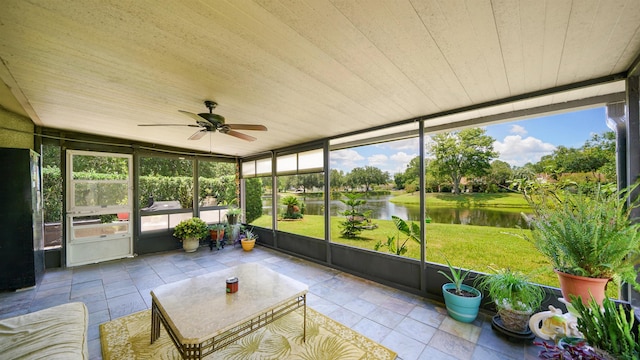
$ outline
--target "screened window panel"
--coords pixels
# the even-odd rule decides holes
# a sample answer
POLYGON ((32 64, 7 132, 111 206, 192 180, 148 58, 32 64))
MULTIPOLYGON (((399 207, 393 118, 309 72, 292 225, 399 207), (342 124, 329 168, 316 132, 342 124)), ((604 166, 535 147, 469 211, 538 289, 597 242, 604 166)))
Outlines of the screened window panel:
POLYGON ((297 154, 292 154, 290 155, 286 155, 277 157, 277 163, 276 161, 277 169, 277 174, 290 173, 295 173, 297 170, 297 154))
POLYGON ((298 170, 302 172, 317 172, 323 170, 323 149, 317 149, 309 151, 298 153, 298 170))
POLYGON ((271 157, 266 159, 259 159, 255 161, 255 172, 256 176, 264 176, 271 175, 272 173, 272 161, 271 157))
POLYGON ((256 173, 256 165, 255 161, 249 161, 245 162, 242 162, 242 176, 245 177, 254 177, 256 173))

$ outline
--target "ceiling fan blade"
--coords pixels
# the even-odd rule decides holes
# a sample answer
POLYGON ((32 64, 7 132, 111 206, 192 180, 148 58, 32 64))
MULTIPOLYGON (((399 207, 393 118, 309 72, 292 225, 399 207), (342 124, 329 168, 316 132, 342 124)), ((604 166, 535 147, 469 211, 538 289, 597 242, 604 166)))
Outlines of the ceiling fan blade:
POLYGON ((233 130, 229 130, 229 131, 223 133, 225 134, 233 136, 244 140, 251 141, 255 141, 256 139, 257 138, 238 132, 233 130))
POLYGON ((186 111, 181 110, 177 110, 180 112, 196 120, 197 121, 202 121, 203 119, 202 117, 197 114, 186 111))
POLYGON ((140 124, 137 126, 180 126, 197 127, 201 127, 200 125, 190 124, 140 124))
POLYGON ((207 129, 201 129, 193 134, 187 139, 190 140, 197 140, 201 138, 208 132, 207 129))
POLYGON ((244 130, 263 131, 267 131, 267 128, 263 125, 242 124, 226 124, 230 129, 239 130, 244 130))

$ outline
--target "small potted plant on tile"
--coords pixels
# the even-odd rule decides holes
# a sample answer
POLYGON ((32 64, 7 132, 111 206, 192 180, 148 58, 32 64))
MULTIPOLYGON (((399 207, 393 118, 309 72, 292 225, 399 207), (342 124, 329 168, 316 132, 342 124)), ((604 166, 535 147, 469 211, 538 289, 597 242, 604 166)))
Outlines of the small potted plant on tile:
POLYGON ((255 242, 258 238, 257 234, 253 232, 253 229, 245 229, 243 238, 241 238, 241 245, 244 251, 250 251, 254 248, 255 244, 255 242))
POLYGON ((209 231, 212 243, 212 248, 215 243, 216 248, 219 249, 224 247, 224 238, 226 226, 226 224, 222 223, 216 223, 218 224, 213 224, 208 226, 209 231))
POLYGON ((182 220, 174 229, 173 235, 182 241, 185 252, 195 252, 199 246, 199 240, 207 236, 209 232, 207 224, 200 218, 195 217, 186 220, 182 220))
POLYGON ((447 278, 451 282, 443 284, 442 290, 448 314, 454 319, 463 322, 469 323, 474 321, 478 314, 482 296, 481 292, 473 287, 462 283, 469 274, 470 270, 464 271, 460 268, 456 268, 452 266, 448 259, 445 258, 449 269, 450 275, 442 271, 437 271, 447 278))
POLYGON ((482 275, 476 279, 475 286, 480 289, 487 291, 489 296, 494 302, 498 312, 498 318, 494 317, 494 323, 496 326, 503 327, 512 332, 520 334, 529 333, 528 326, 529 320, 533 312, 537 311, 545 297, 545 293, 541 287, 531 282, 526 274, 519 271, 514 271, 508 268, 504 268, 498 270, 492 269, 495 274, 482 275))
POLYGON ((242 214, 242 209, 237 207, 234 205, 230 205, 228 208, 226 213, 227 221, 230 225, 236 224, 239 222, 241 214, 242 214))

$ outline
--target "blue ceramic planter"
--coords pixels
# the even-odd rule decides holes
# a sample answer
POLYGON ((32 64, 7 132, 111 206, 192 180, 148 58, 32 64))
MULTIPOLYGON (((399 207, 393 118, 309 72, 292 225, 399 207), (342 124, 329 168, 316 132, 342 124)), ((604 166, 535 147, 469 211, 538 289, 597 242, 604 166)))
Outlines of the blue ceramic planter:
POLYGON ((455 289, 455 284, 451 283, 447 283, 442 286, 443 295, 448 313, 453 319, 463 322, 469 323, 475 320, 478 314, 482 296, 480 292, 472 287, 464 284, 460 287, 464 290, 478 294, 474 297, 468 297, 458 296, 446 290, 451 289, 455 289))

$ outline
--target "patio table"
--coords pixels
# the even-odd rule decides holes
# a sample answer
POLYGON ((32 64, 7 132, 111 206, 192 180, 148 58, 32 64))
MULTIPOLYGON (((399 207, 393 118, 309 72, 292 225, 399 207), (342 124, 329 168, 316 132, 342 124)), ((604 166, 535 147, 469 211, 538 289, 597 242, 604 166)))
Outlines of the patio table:
POLYGON ((249 263, 161 286, 151 291, 152 309, 151 344, 160 336, 160 322, 164 326, 183 359, 200 359, 234 342, 238 339, 272 322, 301 307, 303 308, 303 340, 306 336, 306 301, 307 285, 255 263, 249 263), (235 277, 239 279, 238 291, 234 293, 226 293, 226 278, 235 277))

